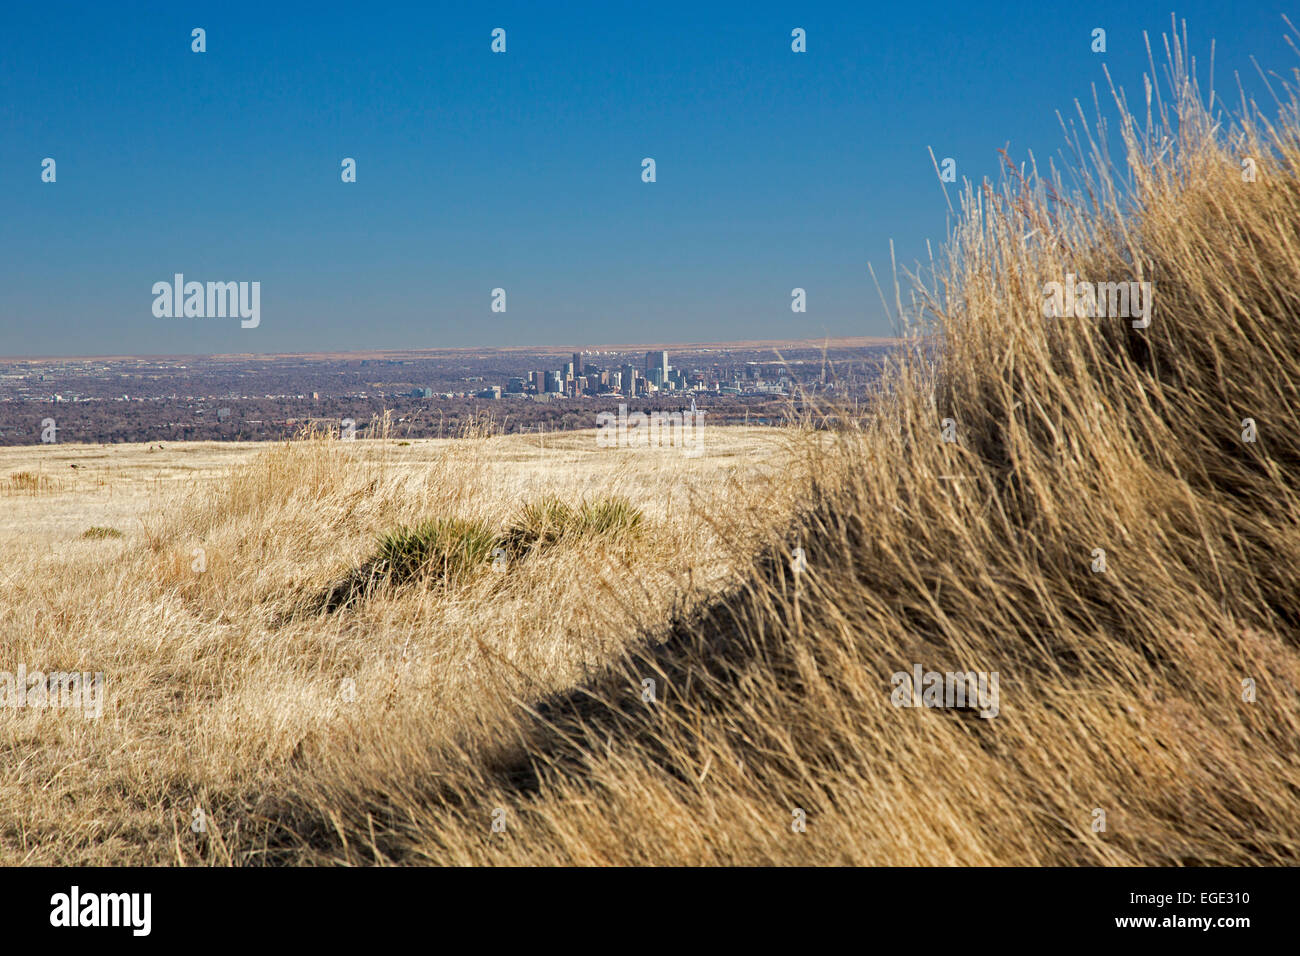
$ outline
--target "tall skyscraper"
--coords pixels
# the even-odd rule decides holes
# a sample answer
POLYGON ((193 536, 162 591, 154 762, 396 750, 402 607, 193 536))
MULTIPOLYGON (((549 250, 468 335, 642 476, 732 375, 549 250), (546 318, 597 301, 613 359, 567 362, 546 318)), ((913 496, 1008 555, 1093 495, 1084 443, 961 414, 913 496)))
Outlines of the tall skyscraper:
POLYGON ((658 386, 663 386, 667 379, 669 369, 667 351, 650 351, 646 353, 645 365, 645 377, 658 386))

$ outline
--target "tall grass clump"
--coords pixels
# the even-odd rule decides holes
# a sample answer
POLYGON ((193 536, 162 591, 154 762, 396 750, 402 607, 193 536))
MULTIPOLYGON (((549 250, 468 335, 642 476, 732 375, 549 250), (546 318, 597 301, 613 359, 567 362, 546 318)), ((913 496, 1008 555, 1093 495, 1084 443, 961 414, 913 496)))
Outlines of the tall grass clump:
POLYGON ((439 518, 424 522, 414 527, 402 528, 384 535, 379 542, 373 566, 376 573, 399 585, 423 575, 432 575, 439 579, 454 582, 480 569, 490 560, 498 544, 498 536, 481 522, 457 518, 439 518))
POLYGON ((585 500, 575 507, 552 495, 527 503, 506 530, 503 538, 512 553, 526 554, 538 549, 553 547, 562 541, 634 539, 641 533, 643 514, 625 498, 612 496, 589 501, 585 500))
MULTIPOLYGON (((500 538, 482 521, 459 518, 435 518, 410 526, 403 526, 379 536, 373 555, 308 602, 306 610, 334 612, 371 596, 380 587, 394 588, 420 581, 432 584, 456 585, 469 580, 491 560, 500 538)), ((281 619, 281 623, 293 619, 296 609, 281 619)))
POLYGON ((498 532, 481 520, 444 516, 390 530, 379 537, 373 556, 332 584, 310 604, 311 610, 338 610, 370 595, 380 586, 397 587, 416 581, 453 585, 467 582, 496 558, 499 551, 517 560, 560 546, 598 541, 615 542, 636 540, 641 534, 643 513, 626 499, 614 495, 572 506, 553 494, 526 503, 504 532, 498 532))
POLYGON ((1 489, 11 494, 18 494, 35 495, 54 490, 56 486, 54 481, 43 475, 25 471, 10 474, 0 486, 1 489))

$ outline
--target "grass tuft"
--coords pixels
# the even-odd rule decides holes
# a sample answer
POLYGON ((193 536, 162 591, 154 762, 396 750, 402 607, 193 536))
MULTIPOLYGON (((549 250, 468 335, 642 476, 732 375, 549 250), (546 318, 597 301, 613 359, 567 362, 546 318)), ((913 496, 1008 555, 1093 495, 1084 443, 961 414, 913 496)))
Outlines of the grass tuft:
POLYGON ((373 564, 376 573, 385 577, 393 584, 400 585, 425 576, 441 581, 456 582, 479 570, 490 560, 499 543, 497 535, 482 522, 458 518, 438 518, 424 522, 417 526, 398 529, 381 537, 373 564))
POLYGON ((525 505, 503 535, 506 547, 512 554, 523 555, 555 546, 564 541, 634 538, 641 533, 643 514, 626 499, 619 497, 606 497, 583 502, 575 508, 556 496, 549 496, 525 505))
POLYGON ((13 473, 6 479, 2 487, 7 492, 13 494, 28 494, 33 495, 53 490, 55 486, 53 481, 47 477, 27 471, 13 473))

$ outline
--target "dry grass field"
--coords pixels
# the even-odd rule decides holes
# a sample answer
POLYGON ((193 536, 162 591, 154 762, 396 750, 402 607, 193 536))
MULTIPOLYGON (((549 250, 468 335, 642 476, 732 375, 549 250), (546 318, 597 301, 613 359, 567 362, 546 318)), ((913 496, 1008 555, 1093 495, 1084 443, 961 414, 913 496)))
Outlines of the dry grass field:
POLYGON ((283 445, 47 446, 0 450, 5 512, 0 542, 6 598, 0 610, 7 669, 105 672, 105 711, 98 720, 51 708, 0 709, 6 759, 0 781, 3 863, 154 862, 225 856, 226 806, 296 786, 297 767, 322 744, 347 740, 350 747, 383 727, 432 748, 512 702, 570 688, 638 635, 662 627, 677 605, 717 589, 736 573, 731 554, 744 535, 771 524, 771 508, 797 491, 797 465, 782 433, 769 429, 711 429, 697 458, 675 448, 601 449, 592 432, 433 441, 341 441, 324 436, 283 445), (439 515, 506 527, 526 505, 551 498, 571 503, 623 498, 644 517, 636 535, 559 540, 552 548, 438 587, 393 587, 368 597, 363 607, 297 615, 294 608, 366 559, 383 533, 439 515), (203 808, 208 829, 200 840, 192 829, 194 807, 203 808))
POLYGON ((1208 111, 1177 43, 1161 93, 1110 130, 1116 162, 1081 131, 1073 175, 1015 169, 1001 188, 968 189, 948 252, 917 280, 910 304, 942 349, 905 352, 883 382, 873 418, 767 430, 711 429, 699 459, 667 449, 599 449, 590 432, 549 439, 472 438, 446 443, 343 442, 320 436, 263 448, 6 449, 1 459, 4 666, 105 672, 104 713, 0 709, 0 863, 231 864, 654 864, 1293 865, 1300 862, 1300 130, 1294 96, 1267 118, 1247 103, 1234 121, 1208 111), (1144 329, 1123 318, 1044 317, 1043 289, 1065 279, 1152 281, 1156 311, 1144 329), (997 706, 899 706, 895 674, 924 671, 998 674, 997 706))

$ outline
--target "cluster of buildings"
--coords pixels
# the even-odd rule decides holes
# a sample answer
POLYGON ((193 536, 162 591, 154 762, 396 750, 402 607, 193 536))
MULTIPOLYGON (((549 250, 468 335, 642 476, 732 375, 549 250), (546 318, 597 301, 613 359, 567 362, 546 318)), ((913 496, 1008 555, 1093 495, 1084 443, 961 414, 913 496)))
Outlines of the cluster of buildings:
MULTIPOLYGON (((604 368, 583 361, 583 352, 573 352, 572 360, 555 370, 530 372, 526 377, 512 377, 504 389, 506 395, 520 395, 569 397, 607 395, 630 397, 643 396, 662 391, 684 390, 703 387, 703 375, 688 376, 681 370, 670 367, 667 351, 652 351, 645 354, 644 370, 628 362, 616 368, 604 368)), ((500 398, 500 386, 494 386, 479 393, 477 397, 500 398)))
MULTIPOLYGON (((636 398, 681 391, 699 392, 706 391, 724 395, 786 395, 791 393, 793 380, 785 363, 764 363, 749 361, 739 364, 714 364, 710 367, 688 369, 671 366, 667 350, 645 352, 644 365, 627 363, 605 367, 584 360, 584 354, 596 359, 600 353, 575 352, 561 368, 535 371, 509 378, 505 386, 497 384, 484 385, 484 376, 470 376, 463 380, 472 386, 464 392, 435 392, 432 388, 417 387, 401 395, 416 398, 473 398, 495 400, 510 397, 544 400, 555 398, 604 397, 636 398)), ((825 387, 824 370, 818 380, 825 387)), ((614 361, 626 356, 606 353, 615 356, 614 361)))

